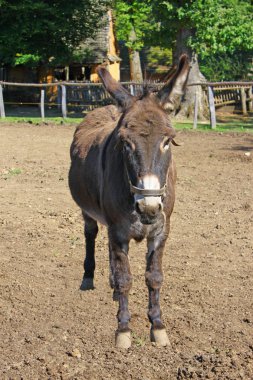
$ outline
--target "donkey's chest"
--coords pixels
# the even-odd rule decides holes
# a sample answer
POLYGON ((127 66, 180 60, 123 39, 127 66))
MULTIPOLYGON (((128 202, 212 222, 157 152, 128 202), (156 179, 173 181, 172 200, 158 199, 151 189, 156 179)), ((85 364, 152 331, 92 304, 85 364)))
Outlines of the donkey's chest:
POLYGON ((162 219, 157 221, 155 224, 147 225, 143 224, 139 219, 134 222, 134 223, 130 225, 129 232, 129 238, 139 242, 146 238, 147 239, 155 239, 155 237, 161 234, 164 228, 164 222, 162 219))

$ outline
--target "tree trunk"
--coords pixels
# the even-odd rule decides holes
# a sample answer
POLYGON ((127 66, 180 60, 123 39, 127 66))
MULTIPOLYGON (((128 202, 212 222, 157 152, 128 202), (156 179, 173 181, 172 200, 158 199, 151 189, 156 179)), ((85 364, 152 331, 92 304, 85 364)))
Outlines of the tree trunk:
POLYGON ((142 70, 141 67, 140 56, 139 51, 137 51, 129 49, 129 53, 130 69, 130 79, 133 81, 142 82, 143 80, 142 70))
MULTIPOLYGON (((143 77, 142 73, 140 57, 139 51, 136 50, 132 48, 129 48, 128 51, 129 51, 130 71, 130 79, 134 81, 142 82, 143 81, 143 77)), ((136 34, 133 26, 129 38, 129 40, 133 46, 136 39, 136 34)))
MULTIPOLYGON (((187 86, 186 88, 185 95, 181 104, 181 106, 175 116, 178 119, 192 118, 194 111, 194 105, 196 96, 198 100, 198 120, 206 120, 208 117, 208 108, 205 94, 201 86, 187 86)), ((176 46, 173 56, 174 63, 177 63, 179 58, 181 54, 186 53, 189 57, 191 65, 191 69, 189 75, 187 84, 199 82, 205 82, 206 80, 199 70, 198 57, 187 44, 187 39, 191 36, 193 32, 188 29, 181 29, 178 33, 177 39, 176 46)))

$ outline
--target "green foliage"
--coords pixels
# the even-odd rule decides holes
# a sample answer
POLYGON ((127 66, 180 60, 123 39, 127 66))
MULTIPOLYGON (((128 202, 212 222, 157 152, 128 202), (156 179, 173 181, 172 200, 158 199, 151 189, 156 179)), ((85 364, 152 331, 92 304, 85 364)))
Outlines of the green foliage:
POLYGON ((244 51, 235 51, 234 53, 218 54, 211 55, 200 59, 200 70, 208 80, 213 81, 218 81, 249 80, 248 74, 252 65, 253 51, 246 52, 244 51))
POLYGON ((150 0, 115 0, 116 29, 117 39, 125 41, 127 47, 133 50, 140 50, 144 45, 145 39, 147 34, 152 32, 157 25, 152 21, 152 9, 150 0))
POLYGON ((43 64, 67 63, 71 61, 75 48, 84 40, 88 37, 94 36, 100 25, 101 18, 105 13, 109 0, 4 0, 0 0, 0 62, 13 65, 18 64, 25 63, 35 64, 39 61, 43 64))
POLYGON ((148 62, 148 66, 151 68, 155 68, 157 73, 162 72, 163 72, 162 67, 163 66, 167 66, 172 64, 172 50, 168 48, 164 48, 157 46, 151 46, 148 50, 147 56, 148 62))
POLYGON ((29 54, 23 54, 17 53, 15 58, 14 59, 14 65, 29 65, 34 66, 34 65, 39 63, 40 59, 41 58, 37 55, 29 54))
POLYGON ((187 13, 187 17, 190 17, 190 21, 196 27, 195 35, 191 37, 189 43, 193 49, 199 53, 203 58, 217 53, 232 53, 239 49, 247 51, 248 50, 253 49, 253 8, 249 1, 233 0, 195 0, 187 13))
POLYGON ((178 1, 172 0, 168 1, 160 0, 152 0, 154 16, 159 24, 159 34, 164 44, 172 43, 176 38, 178 31, 183 28, 191 30, 192 35, 188 43, 197 53, 203 57, 216 53, 233 52, 238 49, 245 50, 253 49, 253 8, 251 0, 194 0, 178 1))
POLYGON ((187 41, 183 41, 185 47, 192 50, 197 53, 200 59, 202 72, 206 75, 208 79, 217 80, 232 80, 246 78, 246 73, 249 66, 249 62, 248 58, 253 56, 253 2, 250 0, 183 0, 178 1, 174 0, 153 0, 152 3, 154 17, 158 25, 156 42, 164 46, 170 46, 175 50, 178 34, 178 32, 183 30, 188 31, 187 41))

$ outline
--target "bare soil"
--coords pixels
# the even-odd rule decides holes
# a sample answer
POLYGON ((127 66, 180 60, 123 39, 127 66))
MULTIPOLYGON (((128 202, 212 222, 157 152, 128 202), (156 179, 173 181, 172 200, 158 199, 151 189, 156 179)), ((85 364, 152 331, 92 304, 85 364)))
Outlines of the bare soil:
POLYGON ((112 293, 108 283, 108 255, 106 229, 101 225, 97 242, 96 289, 82 293, 79 289, 83 273, 84 241, 81 213, 72 200, 68 188, 69 148, 74 128, 67 126, 15 124, 0 124, 0 322, 0 379, 48 379, 135 380, 206 379, 253 380, 253 207, 252 201, 253 153, 253 135, 232 133, 180 132, 176 141, 185 143, 182 147, 173 148, 178 170, 177 199, 172 221, 172 228, 164 258, 165 281, 162 290, 161 301, 164 319, 172 347, 160 348, 149 342, 149 325, 147 317, 147 293, 144 277, 146 247, 144 243, 131 245, 130 256, 134 282, 130 298, 130 308, 132 315, 133 344, 129 350, 115 350, 114 343, 117 306, 112 300, 112 293))

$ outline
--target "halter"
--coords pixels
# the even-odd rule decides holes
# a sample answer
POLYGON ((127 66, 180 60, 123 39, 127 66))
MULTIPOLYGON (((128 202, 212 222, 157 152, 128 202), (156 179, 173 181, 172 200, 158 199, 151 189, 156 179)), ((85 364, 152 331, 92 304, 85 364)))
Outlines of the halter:
POLYGON ((126 165, 125 166, 125 167, 127 175, 131 193, 141 195, 145 197, 160 197, 165 195, 166 187, 166 183, 162 188, 158 189, 144 189, 134 186, 131 181, 126 165))
POLYGON ((166 187, 166 183, 163 188, 157 189, 143 189, 132 185, 131 181, 129 180, 130 189, 131 193, 141 195, 145 197, 151 196, 154 197, 159 197, 164 195, 165 193, 166 187))

